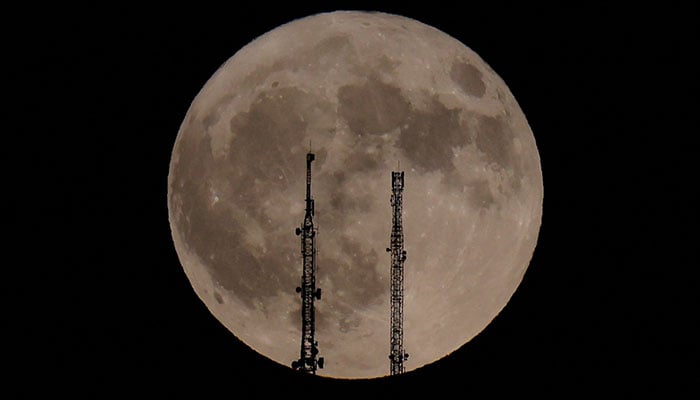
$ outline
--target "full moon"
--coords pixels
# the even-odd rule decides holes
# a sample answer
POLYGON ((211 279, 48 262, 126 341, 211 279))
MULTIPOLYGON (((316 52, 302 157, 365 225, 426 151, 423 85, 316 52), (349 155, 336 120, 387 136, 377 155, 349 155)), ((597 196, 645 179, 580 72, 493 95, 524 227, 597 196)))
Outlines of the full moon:
POLYGON ((312 194, 315 200, 318 251, 316 281, 324 295, 316 304, 316 341, 326 364, 316 374, 344 378, 371 378, 389 375, 390 255, 384 249, 389 246, 391 226, 391 171, 405 170, 403 225, 407 255, 405 266, 404 345, 410 356, 404 364, 407 372, 436 361, 461 347, 484 329, 505 306, 521 282, 535 248, 542 215, 543 188, 541 168, 534 136, 520 107, 504 82, 477 54, 446 33, 412 19, 383 13, 331 12, 295 20, 266 33, 239 50, 214 73, 191 104, 175 140, 168 177, 169 218, 175 249, 195 292, 213 314, 234 335, 257 352, 287 367, 299 357, 301 334, 301 300, 296 291, 302 271, 299 237, 294 234, 304 217, 306 152, 314 151, 312 194))

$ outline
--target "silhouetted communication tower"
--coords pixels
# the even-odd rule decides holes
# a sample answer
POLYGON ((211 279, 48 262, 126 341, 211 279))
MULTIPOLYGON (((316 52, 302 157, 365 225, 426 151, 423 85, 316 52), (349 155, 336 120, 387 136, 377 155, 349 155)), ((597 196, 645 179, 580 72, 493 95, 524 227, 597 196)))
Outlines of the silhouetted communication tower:
POLYGON ((324 361, 322 357, 317 359, 318 353, 318 343, 315 339, 315 320, 314 299, 321 300, 321 289, 316 287, 315 279, 316 265, 316 251, 315 238, 317 231, 313 224, 314 206, 314 201, 311 197, 311 164, 316 156, 310 152, 306 155, 306 199, 305 216, 301 227, 296 228, 296 235, 301 236, 301 250, 303 265, 301 280, 301 286, 296 288, 296 292, 301 294, 302 306, 301 312, 302 324, 300 358, 292 363, 292 368, 303 372, 315 374, 318 367, 323 369, 324 361))
POLYGON ((391 197, 392 213, 392 227, 390 241, 390 247, 385 250, 391 253, 391 285, 390 289, 391 303, 390 353, 389 357, 390 361, 391 375, 396 375, 404 372, 404 362, 409 358, 403 347, 403 309, 404 287, 404 263, 406 259, 406 252, 404 248, 404 239, 402 223, 402 196, 404 185, 404 172, 392 172, 392 193, 391 197))

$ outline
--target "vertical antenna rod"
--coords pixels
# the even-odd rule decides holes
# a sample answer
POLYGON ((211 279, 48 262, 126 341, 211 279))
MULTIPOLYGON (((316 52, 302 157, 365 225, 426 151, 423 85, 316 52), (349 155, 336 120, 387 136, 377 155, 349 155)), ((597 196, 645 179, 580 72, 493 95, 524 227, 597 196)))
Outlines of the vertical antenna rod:
POLYGON ((391 375, 401 374, 405 371, 404 364, 409 355, 405 351, 403 344, 403 314, 404 282, 404 263, 406 259, 406 252, 404 248, 404 239, 402 223, 402 194, 404 186, 404 172, 392 172, 392 193, 391 197, 392 213, 392 227, 390 241, 390 247, 385 250, 391 253, 391 279, 390 283, 391 309, 390 350, 390 363, 391 375))
POLYGON ((314 206, 314 201, 311 197, 311 164, 315 159, 315 154, 308 152, 306 158, 306 203, 304 220, 301 226, 295 230, 296 235, 301 237, 302 270, 301 285, 295 289, 301 295, 302 305, 301 313, 302 325, 300 359, 292 362, 292 368, 303 372, 315 374, 318 367, 323 369, 324 361, 322 357, 317 359, 318 353, 318 343, 315 339, 315 320, 314 299, 321 300, 321 288, 316 289, 315 279, 316 265, 315 261, 316 253, 315 238, 317 231, 313 224, 314 206))

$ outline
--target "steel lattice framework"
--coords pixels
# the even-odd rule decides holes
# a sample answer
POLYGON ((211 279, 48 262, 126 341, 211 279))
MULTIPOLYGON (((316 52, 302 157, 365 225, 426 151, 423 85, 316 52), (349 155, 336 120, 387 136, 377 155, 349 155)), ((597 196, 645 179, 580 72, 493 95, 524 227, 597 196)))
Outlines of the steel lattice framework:
POLYGON ((315 317, 314 300, 321 300, 321 289, 316 287, 315 279, 316 267, 316 245, 315 241, 317 232, 313 222, 314 208, 314 201, 311 197, 311 164, 315 159, 315 154, 308 152, 306 158, 306 166, 307 170, 306 181, 306 199, 305 216, 301 227, 296 228, 296 233, 301 239, 302 268, 301 285, 295 289, 301 295, 302 305, 301 315, 302 323, 300 358, 292 363, 292 368, 304 372, 314 374, 318 368, 323 368, 324 358, 318 358, 318 343, 315 339, 315 317))
POLYGON ((409 355, 405 352, 403 340, 403 311, 404 289, 404 263, 406 259, 406 252, 404 248, 404 239, 402 221, 402 214, 403 202, 402 197, 404 186, 404 172, 392 172, 392 193, 391 197, 392 215, 392 227, 390 241, 390 247, 386 249, 391 255, 391 285, 390 289, 391 303, 390 353, 389 357, 390 361, 391 375, 396 375, 405 372, 404 363, 409 355))

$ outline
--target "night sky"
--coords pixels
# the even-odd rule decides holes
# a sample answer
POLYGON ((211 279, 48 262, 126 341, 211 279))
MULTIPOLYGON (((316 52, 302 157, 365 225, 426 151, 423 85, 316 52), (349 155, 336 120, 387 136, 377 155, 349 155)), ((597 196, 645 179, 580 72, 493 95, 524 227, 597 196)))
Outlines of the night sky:
POLYGON ((282 9, 264 4, 239 9, 210 9, 200 5, 175 6, 159 11, 130 8, 8 10, 6 19, 18 21, 18 29, 4 28, 7 73, 10 126, 3 152, 10 180, 6 218, 11 239, 4 283, 10 322, 2 331, 8 335, 9 392, 36 398, 39 392, 103 398, 116 394, 162 398, 177 396, 299 396, 304 391, 319 399, 345 395, 413 395, 419 390, 461 398, 505 394, 636 394, 665 395, 697 390, 698 344, 690 342, 692 324, 698 322, 698 284, 689 274, 699 265, 690 227, 697 227, 697 195, 689 195, 697 165, 692 141, 697 134, 697 61, 697 9, 661 6, 610 9, 603 4, 556 8, 496 5, 460 9, 453 5, 383 6, 379 3, 333 2, 323 6, 289 5, 282 9), (254 352, 239 341, 212 316, 193 291, 178 260, 170 234, 166 196, 170 154, 181 122, 193 98, 218 67, 248 42, 283 23, 318 12, 338 9, 375 10, 409 16, 452 35, 476 52, 504 79, 527 117, 539 148, 544 180, 544 209, 538 245, 523 281, 501 314, 478 336, 446 359, 396 378, 351 381, 303 376, 254 352))

